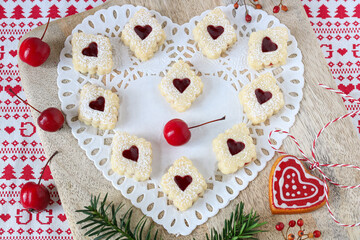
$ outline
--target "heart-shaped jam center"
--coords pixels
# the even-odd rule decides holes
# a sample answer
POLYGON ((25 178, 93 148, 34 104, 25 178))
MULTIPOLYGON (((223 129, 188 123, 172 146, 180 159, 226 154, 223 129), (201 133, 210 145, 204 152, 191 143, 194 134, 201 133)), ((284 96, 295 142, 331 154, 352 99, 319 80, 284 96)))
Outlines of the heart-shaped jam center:
POLYGON ((235 155, 242 151, 245 147, 245 144, 242 142, 238 142, 232 139, 228 139, 227 141, 227 145, 230 153, 232 154, 230 155, 235 155))
POLYGON ((190 84, 191 83, 190 79, 186 78, 180 79, 177 78, 173 80, 173 84, 177 90, 181 93, 183 93, 190 84))
POLYGON ((266 91, 264 92, 261 88, 260 90, 259 88, 255 90, 255 94, 258 102, 260 103, 258 104, 262 104, 266 102, 272 98, 272 93, 270 91, 266 91))
POLYGON ((128 149, 123 151, 122 153, 123 157, 131 160, 137 162, 139 154, 138 148, 134 145, 132 146, 128 149))
POLYGON ((186 175, 182 177, 183 176, 176 175, 174 178, 174 180, 175 182, 182 191, 186 191, 184 190, 190 185, 192 181, 192 177, 190 175, 186 175))
POLYGON ((151 33, 152 29, 153 28, 149 25, 142 26, 138 25, 134 27, 134 30, 139 37, 143 40, 151 33))
POLYGON ((208 25, 207 28, 207 30, 211 37, 215 40, 224 32, 224 28, 221 26, 216 26, 216 27, 212 25, 208 25))
POLYGON ((92 101, 89 103, 89 107, 93 109, 98 111, 102 111, 102 112, 104 111, 105 103, 105 98, 103 96, 99 96, 96 100, 92 101))
POLYGON ((263 37, 262 46, 262 52, 270 52, 274 51, 278 49, 278 45, 276 43, 272 42, 272 41, 269 37, 265 37, 264 39, 263 37))
POLYGON ((82 50, 82 54, 86 56, 93 57, 97 57, 98 55, 98 50, 97 43, 93 42, 92 42, 87 46, 89 47, 87 47, 82 50))

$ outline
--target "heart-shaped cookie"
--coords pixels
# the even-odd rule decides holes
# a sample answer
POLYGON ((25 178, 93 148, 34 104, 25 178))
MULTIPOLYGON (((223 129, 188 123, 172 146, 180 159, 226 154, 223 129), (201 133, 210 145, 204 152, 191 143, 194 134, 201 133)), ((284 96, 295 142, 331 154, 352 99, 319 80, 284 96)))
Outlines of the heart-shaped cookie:
POLYGON ((269 37, 264 37, 262 43, 262 52, 272 52, 277 50, 278 49, 278 45, 272 41, 269 37))
POLYGON ((326 202, 324 186, 324 182, 318 178, 310 174, 305 168, 299 159, 293 156, 288 155, 278 158, 271 169, 269 181, 269 195, 270 207, 273 214, 288 214, 308 212, 313 211, 323 206, 326 202))
POLYGON ((263 104, 272 98, 272 93, 269 91, 263 91, 263 90, 259 88, 255 90, 255 95, 259 104, 263 104))
POLYGON ((180 79, 177 78, 173 80, 173 84, 176 89, 181 93, 183 93, 190 84, 191 82, 189 78, 186 78, 180 79))
POLYGON ((105 106, 105 98, 103 96, 99 96, 96 100, 92 101, 89 103, 89 107, 93 109, 98 111, 102 111, 103 113, 105 106))
POLYGON ((192 177, 190 175, 186 175, 182 177, 183 176, 176 175, 174 178, 174 180, 175 182, 182 191, 185 191, 187 187, 191 184, 192 180, 192 177))
POLYGON ((98 55, 98 47, 96 42, 92 42, 87 46, 89 47, 87 47, 82 50, 82 54, 86 56, 93 57, 97 57, 98 55))
POLYGON ((227 141, 227 145, 230 153, 232 154, 230 155, 235 155, 242 151, 245 147, 245 144, 242 142, 238 142, 232 139, 228 139, 227 141))
POLYGON ((151 33, 152 29, 153 28, 149 25, 142 26, 138 25, 134 27, 134 30, 139 37, 143 40, 151 33))
POLYGON ((207 26, 207 30, 210 36, 215 40, 224 32, 224 27, 220 26, 216 26, 216 27, 212 25, 208 25, 210 26, 207 26))
POLYGON ((139 156, 139 152, 138 148, 134 145, 132 146, 128 149, 123 151, 122 153, 123 157, 131 160, 137 162, 139 156))

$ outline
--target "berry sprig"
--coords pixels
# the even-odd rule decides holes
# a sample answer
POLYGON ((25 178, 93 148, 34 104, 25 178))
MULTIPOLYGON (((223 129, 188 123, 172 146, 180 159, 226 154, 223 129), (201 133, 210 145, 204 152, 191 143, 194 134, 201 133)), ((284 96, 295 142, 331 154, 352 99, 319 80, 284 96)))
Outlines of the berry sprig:
MULTIPOLYGON (((245 7, 245 21, 249 23, 252 21, 252 18, 248 11, 246 3, 246 0, 243 0, 243 4, 245 7)), ((257 0, 249 0, 250 3, 253 4, 256 9, 261 9, 262 7, 262 5, 258 3, 255 3, 259 1, 257 0)), ((241 0, 237 0, 234 4, 234 8, 237 9, 238 9, 239 5, 239 1, 241 0)))
POLYGON ((281 0, 279 4, 275 6, 274 5, 273 12, 274 13, 279 13, 280 9, 283 11, 286 11, 284 12, 288 11, 288 7, 282 3, 284 1, 282 0, 281 0))
POLYGON ((304 220, 300 218, 300 219, 297 220, 297 222, 294 220, 289 221, 288 226, 288 227, 285 234, 284 234, 283 230, 285 226, 284 224, 285 223, 279 222, 275 225, 276 230, 281 232, 284 239, 285 240, 295 240, 295 236, 292 232, 288 234, 290 228, 292 228, 296 226, 297 224, 300 228, 300 229, 297 234, 298 235, 297 240, 303 240, 313 238, 318 238, 321 236, 321 232, 319 230, 315 230, 315 231, 309 233, 305 233, 305 229, 302 228, 304 224, 304 220))

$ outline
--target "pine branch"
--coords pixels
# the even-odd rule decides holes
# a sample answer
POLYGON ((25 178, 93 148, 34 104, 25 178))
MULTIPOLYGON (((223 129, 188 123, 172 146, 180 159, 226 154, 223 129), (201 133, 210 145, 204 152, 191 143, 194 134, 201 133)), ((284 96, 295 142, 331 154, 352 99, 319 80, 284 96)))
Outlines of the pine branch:
MULTIPOLYGON (((116 216, 121 209, 123 208, 123 204, 118 205, 117 207, 111 202, 108 204, 106 204, 107 196, 109 196, 106 194, 103 200, 99 202, 100 198, 100 194, 98 197, 92 196, 91 197, 90 205, 84 207, 84 209, 75 211, 86 215, 88 216, 76 224, 86 224, 80 229, 89 229, 85 234, 85 236, 94 237, 94 240, 98 240, 103 239, 107 240, 113 237, 117 240, 127 239, 128 240, 138 240, 143 239, 143 234, 145 225, 147 221, 144 216, 136 225, 133 231, 131 229, 131 223, 133 211, 131 208, 127 210, 123 217, 118 222, 116 216)), ((151 224, 149 229, 145 236, 146 240, 154 239, 155 240, 157 239, 158 231, 156 231, 154 236, 155 237, 151 238, 151 230, 153 229, 153 225, 151 224)))
POLYGON ((235 211, 231 214, 230 219, 225 220, 224 229, 223 227, 222 233, 217 232, 214 228, 211 231, 210 237, 206 233, 206 240, 223 240, 252 239, 258 239, 254 237, 254 235, 261 232, 265 231, 261 230, 256 229, 266 224, 266 222, 259 223, 259 215, 252 210, 249 214, 245 215, 243 209, 244 211, 244 203, 241 203, 236 206, 235 211))
MULTIPOLYGON (((152 223, 144 237, 144 229, 146 222, 145 216, 138 222, 133 231, 131 229, 131 222, 133 210, 131 208, 117 221, 116 216, 123 207, 123 203, 116 207, 112 202, 106 205, 107 193, 104 199, 100 202, 100 195, 97 197, 91 196, 90 206, 85 206, 84 209, 75 211, 88 215, 82 220, 76 223, 79 224, 85 224, 81 229, 89 229, 85 234, 85 236, 94 237, 94 240, 98 240, 103 239, 107 240, 113 237, 117 240, 127 239, 128 240, 156 240, 158 236, 158 230, 152 238, 151 233, 154 227, 152 223)), ((258 230, 258 228, 266 224, 266 222, 259 223, 259 215, 252 210, 249 214, 245 215, 244 212, 244 203, 241 203, 236 206, 235 211, 231 213, 230 218, 225 220, 224 228, 220 234, 212 227, 210 236, 206 235, 206 240, 227 240, 250 239, 258 239, 253 236, 261 232, 265 232, 262 230, 258 230)))

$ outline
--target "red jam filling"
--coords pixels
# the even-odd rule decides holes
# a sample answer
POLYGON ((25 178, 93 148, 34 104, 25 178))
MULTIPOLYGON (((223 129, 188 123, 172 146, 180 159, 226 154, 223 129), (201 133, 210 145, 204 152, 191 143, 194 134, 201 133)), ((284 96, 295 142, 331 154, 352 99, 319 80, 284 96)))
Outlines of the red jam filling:
POLYGON ((232 154, 230 155, 235 155, 242 151, 245 147, 245 144, 244 143, 240 141, 238 142, 232 139, 228 139, 227 141, 227 145, 230 153, 232 154))
POLYGON ((268 101, 272 98, 272 93, 269 91, 265 91, 265 92, 259 88, 255 90, 255 94, 258 102, 260 103, 258 104, 262 104, 268 101))
POLYGON ((278 49, 278 45, 276 43, 272 42, 272 40, 268 37, 264 37, 262 43, 262 52, 270 52, 274 51, 278 49))
POLYGON ((98 48, 97 43, 93 42, 92 42, 87 46, 89 47, 87 47, 82 50, 82 54, 86 56, 93 57, 97 57, 98 55, 98 48))
POLYGON ((89 107, 93 109, 98 111, 102 111, 102 112, 104 111, 105 103, 105 98, 102 96, 101 96, 96 99, 97 100, 92 101, 89 103, 89 107))
POLYGON ((190 79, 186 78, 182 79, 180 79, 177 78, 173 80, 173 84, 176 89, 181 93, 183 93, 190 84, 191 83, 190 79))
POLYGON ((128 149, 123 151, 122 153, 123 157, 131 160, 137 162, 139 154, 139 152, 138 148, 134 145, 132 146, 128 149))
POLYGON ((182 177, 183 176, 176 175, 174 178, 174 180, 175 182, 182 191, 186 191, 184 190, 190 185, 192 181, 192 177, 190 175, 186 175, 182 177))
POLYGON ((224 28, 221 26, 216 26, 216 27, 212 25, 208 25, 207 28, 207 30, 211 37, 215 40, 224 32, 224 28))
POLYGON ((139 37, 143 40, 151 33, 152 29, 153 28, 149 25, 142 26, 138 25, 134 27, 134 30, 139 37))

